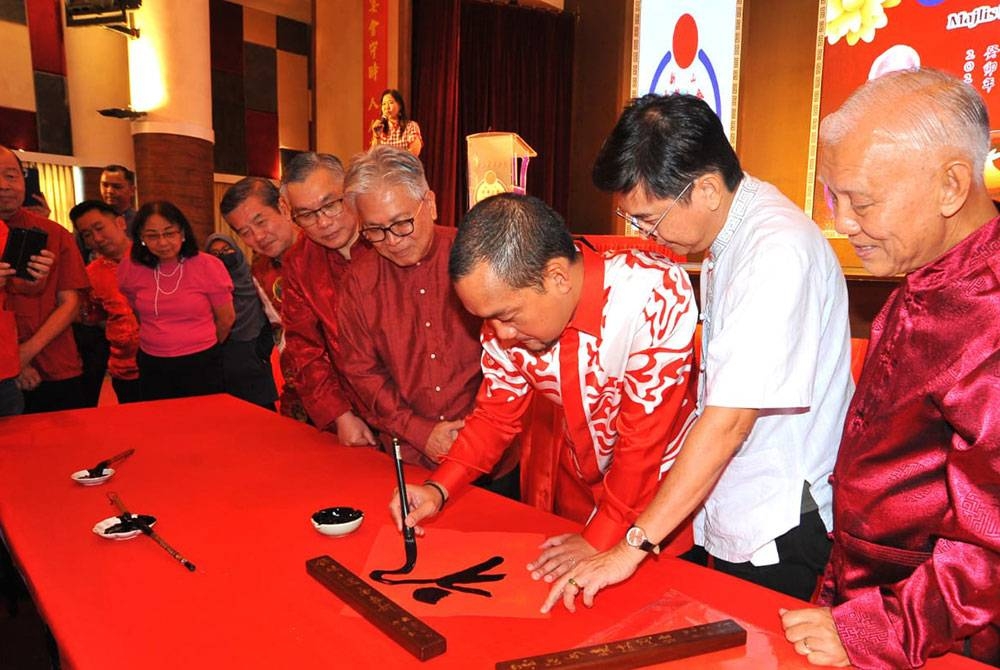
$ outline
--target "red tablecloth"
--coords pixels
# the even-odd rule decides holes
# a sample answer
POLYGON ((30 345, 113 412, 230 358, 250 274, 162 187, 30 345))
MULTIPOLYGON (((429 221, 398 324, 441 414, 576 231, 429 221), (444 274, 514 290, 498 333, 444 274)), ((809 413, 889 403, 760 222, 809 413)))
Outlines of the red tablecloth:
MULTIPOLYGON (((735 618, 750 631, 748 646, 676 662, 670 668, 747 668, 808 667, 782 638, 776 609, 800 604, 792 599, 677 560, 648 561, 629 582, 601 593, 596 608, 571 615, 560 608, 550 618, 430 617, 425 620, 447 638, 448 652, 421 665, 362 618, 344 612, 343 604, 305 573, 305 560, 327 554, 361 574, 374 539, 387 520, 386 506, 394 484, 390 458, 371 450, 343 448, 311 428, 225 396, 208 397, 0 419, 0 526, 70 669, 238 668, 487 668, 495 662, 728 617, 735 618), (198 567, 190 573, 147 537, 116 543, 90 532, 95 522, 115 514, 105 494, 115 490, 132 511, 157 516, 156 530, 198 567), (340 539, 319 535, 309 524, 310 513, 333 504, 363 508, 367 516, 359 531, 340 539), (132 445, 137 453, 103 486, 81 487, 68 475, 132 445)), ((574 528, 568 521, 476 489, 455 499, 429 529, 553 534, 574 528)), ((931 668, 978 666, 953 655, 927 664, 931 668)), ((532 583, 540 603, 547 589, 532 583)), ((420 480, 425 474, 411 470, 409 480, 420 480)))

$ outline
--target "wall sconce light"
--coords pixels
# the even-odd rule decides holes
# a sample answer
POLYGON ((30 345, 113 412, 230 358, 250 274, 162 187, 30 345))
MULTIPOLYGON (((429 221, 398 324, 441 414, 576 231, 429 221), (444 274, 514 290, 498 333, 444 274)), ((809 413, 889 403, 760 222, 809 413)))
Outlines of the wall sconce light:
POLYGON ((146 116, 147 112, 134 110, 130 107, 126 108, 109 108, 97 110, 100 115, 107 117, 119 118, 122 119, 137 120, 146 116))

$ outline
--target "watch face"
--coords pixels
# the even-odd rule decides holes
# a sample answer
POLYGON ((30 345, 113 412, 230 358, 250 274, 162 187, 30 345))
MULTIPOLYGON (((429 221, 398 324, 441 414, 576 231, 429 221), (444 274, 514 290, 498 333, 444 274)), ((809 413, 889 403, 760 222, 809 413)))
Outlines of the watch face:
POLYGON ((640 548, 643 543, 646 539, 644 531, 640 528, 636 526, 632 526, 627 532, 626 539, 627 544, 633 547, 640 548))

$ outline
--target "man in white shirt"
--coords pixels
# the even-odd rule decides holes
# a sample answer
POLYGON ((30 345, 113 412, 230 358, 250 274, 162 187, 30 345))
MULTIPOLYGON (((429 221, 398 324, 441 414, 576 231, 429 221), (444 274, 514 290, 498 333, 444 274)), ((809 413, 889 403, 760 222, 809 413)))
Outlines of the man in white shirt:
POLYGON ((846 284, 838 262, 818 227, 774 187, 744 173, 716 115, 698 97, 646 95, 628 106, 601 150, 592 173, 596 186, 617 195, 619 215, 641 232, 681 254, 706 252, 701 278, 702 356, 699 377, 698 418, 652 503, 617 545, 571 569, 555 583, 543 608, 547 612, 560 597, 571 610, 579 593, 588 607, 599 589, 629 577, 650 550, 693 512, 696 547, 687 557, 731 574, 804 599, 810 598, 830 552, 831 490, 829 482, 852 389, 846 284))

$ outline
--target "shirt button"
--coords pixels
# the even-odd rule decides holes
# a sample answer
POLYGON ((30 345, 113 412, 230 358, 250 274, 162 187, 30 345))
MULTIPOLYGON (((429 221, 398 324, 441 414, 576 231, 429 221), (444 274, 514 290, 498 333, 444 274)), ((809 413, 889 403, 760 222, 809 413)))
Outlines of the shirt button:
POLYGON ((430 356, 431 359, 436 359, 436 353, 431 353, 430 356))
POLYGON ((426 290, 422 288, 420 290, 419 288, 419 293, 422 295, 426 294, 426 290))
POLYGON ((439 420, 443 421, 445 420, 445 416, 443 415, 439 415, 439 420))
POLYGON ((710 270, 714 269, 715 264, 714 261, 709 261, 707 264, 708 269, 710 270))
POLYGON ((706 316, 705 312, 700 312, 699 315, 699 320, 704 321, 706 316))
POLYGON ((441 387, 439 386, 435 386, 435 390, 436 392, 440 392, 441 391, 441 387))
POLYGON ((699 367, 699 371, 701 372, 705 372, 706 368, 706 367, 705 363, 701 363, 699 367))
POLYGON ((424 323, 425 327, 431 327, 431 323, 429 321, 424 323))

